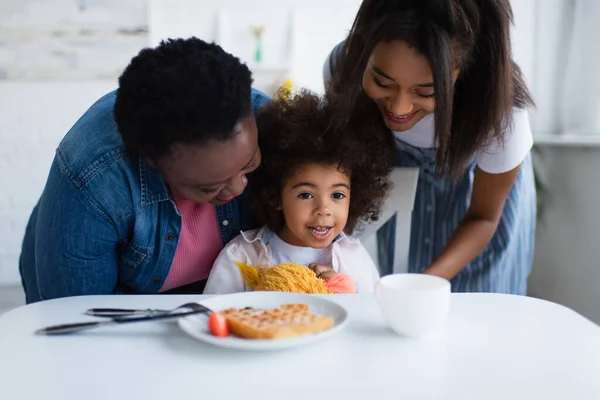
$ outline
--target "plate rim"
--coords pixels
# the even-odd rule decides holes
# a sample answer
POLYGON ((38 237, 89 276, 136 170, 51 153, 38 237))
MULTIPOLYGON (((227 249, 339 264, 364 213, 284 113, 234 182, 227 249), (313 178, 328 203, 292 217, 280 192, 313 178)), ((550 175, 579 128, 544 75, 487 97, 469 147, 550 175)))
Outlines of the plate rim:
POLYGON ((211 300, 225 297, 242 297, 246 296, 250 297, 254 296, 258 293, 269 296, 296 297, 309 297, 318 302, 322 302, 339 309, 341 311, 342 319, 332 327, 319 333, 296 337, 273 340, 263 339, 252 340, 237 338, 220 338, 205 334, 192 327, 191 321, 199 317, 199 315, 184 317, 177 320, 178 327, 189 336, 197 340, 217 347, 240 350, 252 350, 257 351, 280 350, 308 345, 325 339, 341 331, 348 325, 349 319, 349 311, 342 305, 321 295, 307 294, 288 292, 255 291, 253 292, 243 292, 211 296, 210 298, 200 300, 199 303, 210 308, 210 304, 211 300))

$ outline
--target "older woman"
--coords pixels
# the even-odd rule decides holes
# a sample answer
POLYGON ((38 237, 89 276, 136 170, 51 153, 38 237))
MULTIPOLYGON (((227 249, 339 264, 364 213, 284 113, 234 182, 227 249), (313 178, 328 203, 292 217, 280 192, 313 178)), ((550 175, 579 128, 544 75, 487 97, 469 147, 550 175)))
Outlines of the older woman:
POLYGON ((257 168, 261 161, 255 118, 258 108, 269 100, 265 95, 251 89, 251 72, 239 60, 215 45, 192 38, 167 41, 155 48, 142 50, 131 62, 120 78, 118 90, 101 98, 78 120, 59 145, 44 191, 32 214, 26 231, 20 262, 20 270, 28 303, 65 296, 101 294, 140 293, 201 292, 215 259, 224 245, 242 229, 247 229, 244 202, 239 200, 247 184, 246 174, 257 168))

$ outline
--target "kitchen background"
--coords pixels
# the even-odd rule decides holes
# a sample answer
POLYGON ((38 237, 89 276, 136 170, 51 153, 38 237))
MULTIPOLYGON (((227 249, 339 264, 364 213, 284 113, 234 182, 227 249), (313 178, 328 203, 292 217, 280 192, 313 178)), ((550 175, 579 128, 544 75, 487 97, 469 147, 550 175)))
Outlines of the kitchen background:
MULTIPOLYGON (((350 28, 360 0, 346 0, 342 2, 330 0, 219 0, 1 0, 0 5, 0 312, 23 303, 17 264, 21 242, 29 213, 40 195, 57 144, 78 117, 101 95, 115 88, 117 78, 130 59, 143 47, 156 45, 163 38, 195 36, 218 43, 247 62, 253 71, 257 87, 270 93, 286 83, 323 92, 322 67, 329 50, 344 38, 350 28), (260 58, 256 54, 258 30, 261 44, 260 58)), ((514 0, 515 26, 513 30, 514 56, 524 72, 537 103, 537 108, 530 111, 535 138, 535 151, 541 213, 537 235, 535 262, 529 285, 530 295, 561 303, 600 323, 600 210, 600 78, 597 73, 600 68, 600 2, 596 0, 514 0)))

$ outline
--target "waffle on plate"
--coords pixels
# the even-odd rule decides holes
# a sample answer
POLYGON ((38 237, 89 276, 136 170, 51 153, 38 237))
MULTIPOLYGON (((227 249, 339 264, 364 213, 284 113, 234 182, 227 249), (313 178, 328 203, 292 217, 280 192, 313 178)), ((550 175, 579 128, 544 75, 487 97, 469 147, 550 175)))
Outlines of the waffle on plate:
POLYGON ((239 337, 251 339, 269 339, 288 338, 317 333, 331 328, 334 324, 333 318, 326 316, 317 315, 310 312, 308 305, 304 304, 285 304, 277 308, 271 309, 249 308, 237 309, 233 308, 224 310, 219 312, 226 320, 230 333, 239 337))

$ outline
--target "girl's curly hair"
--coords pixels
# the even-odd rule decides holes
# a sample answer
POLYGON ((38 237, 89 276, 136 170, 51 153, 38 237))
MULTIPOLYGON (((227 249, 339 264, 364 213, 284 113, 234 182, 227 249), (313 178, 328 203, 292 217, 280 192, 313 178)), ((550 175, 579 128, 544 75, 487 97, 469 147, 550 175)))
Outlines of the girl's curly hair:
POLYGON ((257 121, 262 162, 253 175, 250 193, 253 211, 259 222, 274 231, 280 230, 284 223, 282 211, 276 209, 281 204, 281 193, 286 181, 299 167, 308 163, 337 164, 339 169, 349 174, 351 183, 349 214, 345 232, 351 234, 360 221, 377 220, 381 206, 391 186, 388 176, 393 166, 395 150, 392 134, 382 135, 381 127, 373 125, 372 121, 356 114, 344 130, 336 129, 331 122, 333 110, 325 100, 307 90, 303 90, 291 98, 278 97, 260 111, 257 121), (364 121, 371 121, 370 125, 364 121))

